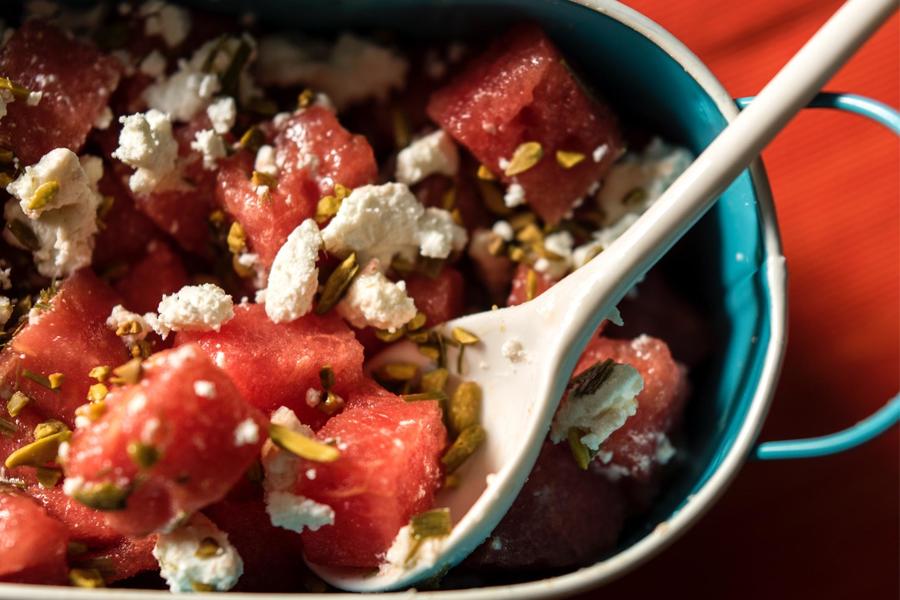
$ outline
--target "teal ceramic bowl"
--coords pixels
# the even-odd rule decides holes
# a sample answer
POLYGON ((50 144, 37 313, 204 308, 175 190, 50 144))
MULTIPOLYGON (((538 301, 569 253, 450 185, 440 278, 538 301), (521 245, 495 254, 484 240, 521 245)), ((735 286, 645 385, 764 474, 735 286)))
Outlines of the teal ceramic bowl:
MULTIPOLYGON (((711 210, 674 250, 675 262, 692 268, 679 270, 692 299, 715 328, 714 360, 694 375, 695 390, 686 417, 686 460, 665 488, 652 510, 629 528, 616 550, 592 565, 570 573, 529 581, 448 580, 455 589, 419 593, 422 597, 461 598, 519 598, 560 597, 596 587, 647 561, 692 525, 715 502, 752 450, 773 394, 784 349, 786 308, 785 267, 771 194, 762 164, 758 161, 729 187, 711 210)), ((521 19, 539 22, 559 45, 569 61, 629 119, 699 152, 740 112, 737 104, 708 70, 684 45, 649 19, 613 0, 341 0, 319 1, 257 0, 196 0, 187 4, 233 14, 254 13, 267 28, 328 34, 342 30, 390 30, 407 37, 429 40, 488 37, 521 19)), ((63 598, 87 597, 118 598, 163 598, 168 593, 125 590, 96 591, 24 586, 0 586, 0 597, 63 598)), ((890 416, 871 425, 865 434, 851 433, 844 447, 879 432, 896 417, 896 404, 890 416)), ((784 447, 768 446, 776 458, 784 447)))

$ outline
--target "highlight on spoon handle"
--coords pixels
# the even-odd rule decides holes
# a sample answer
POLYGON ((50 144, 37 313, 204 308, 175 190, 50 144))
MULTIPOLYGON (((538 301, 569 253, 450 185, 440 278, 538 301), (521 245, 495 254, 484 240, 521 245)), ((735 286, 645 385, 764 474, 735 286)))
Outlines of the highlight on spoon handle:
POLYGON ((560 368, 568 372, 573 368, 581 350, 604 317, 632 286, 711 206, 719 195, 759 154, 792 117, 803 108, 842 65, 897 8, 896 0, 849 0, 835 13, 759 93, 752 104, 737 116, 653 205, 615 242, 586 265, 560 282, 544 295, 548 304, 564 302, 569 306, 566 321, 560 331, 564 341, 562 355, 558 356, 560 368))

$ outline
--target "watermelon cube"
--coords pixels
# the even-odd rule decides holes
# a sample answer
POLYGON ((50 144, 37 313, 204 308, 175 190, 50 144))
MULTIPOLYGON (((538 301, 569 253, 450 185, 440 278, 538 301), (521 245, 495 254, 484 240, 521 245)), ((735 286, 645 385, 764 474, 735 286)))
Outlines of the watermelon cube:
POLYGON ((156 535, 141 537, 122 537, 113 544, 100 548, 91 548, 84 554, 72 558, 73 565, 97 566, 106 584, 110 584, 127 579, 148 571, 158 571, 159 567, 158 563, 152 552, 156 542, 156 535))
POLYGON ((0 381, 6 397, 19 389, 32 399, 33 403, 44 416, 59 419, 73 427, 75 408, 85 403, 89 386, 97 382, 88 377, 89 370, 98 365, 119 365, 129 358, 126 346, 105 323, 113 306, 121 302, 118 296, 87 268, 77 272, 64 281, 46 307, 39 311, 0 354, 0 381), (26 371, 41 377, 60 372, 64 377, 61 386, 54 390, 26 376, 26 371))
POLYGON ((121 67, 117 60, 101 53, 93 45, 79 41, 53 27, 36 20, 29 20, 14 32, 0 53, 0 75, 34 92, 42 92, 42 97, 36 105, 30 107, 25 100, 16 100, 7 107, 7 113, 0 123, 0 147, 11 148, 23 165, 34 164, 46 153, 55 148, 65 147, 77 153, 84 143, 88 134, 108 103, 110 95, 119 83, 121 67))
POLYGON ((130 192, 122 180, 125 170, 112 168, 107 165, 98 186, 100 193, 113 198, 112 206, 102 220, 103 226, 95 238, 95 247, 93 257, 94 268, 110 267, 133 261, 145 255, 147 243, 163 235, 149 218, 136 208, 130 192))
POLYGON ((140 313, 155 311, 163 295, 175 293, 189 283, 188 275, 180 258, 165 242, 153 240, 146 247, 146 255, 140 260, 130 267, 126 274, 114 283, 114 288, 121 294, 124 306, 129 310, 140 313))
POLYGON ((35 484, 28 487, 28 492, 31 497, 43 506, 47 513, 65 525, 71 540, 82 543, 93 549, 109 547, 118 543, 122 540, 122 535, 108 525, 102 513, 85 506, 65 495, 61 485, 48 488, 35 484))
POLYGON ((105 510, 108 524, 125 535, 144 535, 171 525, 174 519, 190 514, 223 497, 256 458, 263 440, 266 422, 259 412, 244 402, 231 380, 197 346, 188 345, 155 354, 144 362, 140 383, 113 388, 106 399, 107 410, 98 420, 75 431, 64 467, 66 474, 64 488, 69 495, 87 505, 105 510))
POLYGON ((574 77, 551 40, 536 25, 525 25, 513 29, 494 42, 486 52, 475 58, 469 66, 449 83, 431 96, 428 107, 429 116, 507 184, 518 183, 524 190, 526 202, 546 222, 556 224, 612 165, 622 146, 621 135, 614 115, 606 105, 589 95, 574 77), (517 148, 526 142, 538 142, 543 156, 530 168, 512 176, 506 176, 506 161, 511 160, 517 148), (575 153, 581 156, 580 162, 566 169, 557 159, 556 152, 575 153))
POLYGON ((277 186, 261 196, 251 182, 253 157, 244 152, 223 163, 218 175, 216 196, 221 206, 242 225, 251 251, 258 255, 263 265, 270 266, 277 252, 290 234, 302 221, 315 215, 316 206, 320 197, 331 193, 336 182, 351 188, 373 182, 378 172, 372 150, 365 138, 351 134, 341 127, 333 113, 321 107, 312 107, 298 112, 274 128, 277 162, 280 166, 277 186))
POLYGON ((66 558, 68 535, 64 525, 47 514, 45 510, 26 495, 9 486, 3 485, 0 489, 0 582, 16 583, 61 584, 67 582, 67 567, 66 558))
POLYGON ((436 277, 432 278, 425 275, 415 274, 405 277, 408 295, 414 300, 417 310, 425 314, 427 318, 426 325, 430 327, 445 322, 462 314, 464 306, 464 280, 459 271, 451 267, 445 266, 436 277))
POLYGON ((477 569, 512 570, 572 567, 583 565, 597 559, 601 553, 614 548, 625 521, 625 502, 622 493, 604 476, 578 468, 566 445, 554 445, 548 441, 544 443, 537 461, 525 485, 508 512, 483 545, 479 547, 467 561, 466 565, 477 569))
POLYGON ((645 385, 637 398, 638 405, 636 414, 626 420, 624 425, 613 433, 601 445, 596 461, 611 478, 625 477, 640 481, 649 481, 671 457, 674 451, 668 437, 680 421, 688 390, 686 370, 673 359, 665 342, 648 336, 640 336, 632 340, 614 340, 599 336, 591 341, 576 366, 576 375, 597 363, 607 359, 631 365, 640 372, 645 385))
POLYGON ((328 417, 325 413, 307 403, 306 396, 309 389, 321 390, 319 371, 329 365, 336 377, 334 391, 346 399, 347 393, 355 389, 356 383, 362 376, 363 350, 348 326, 334 313, 323 316, 311 314, 289 323, 275 324, 268 318, 262 305, 244 304, 235 306, 233 318, 222 326, 219 332, 178 332, 176 344, 195 343, 229 375, 247 402, 263 411, 271 411, 281 406, 291 407, 304 424, 314 428, 321 426, 328 417))
POLYGON ((434 495, 442 478, 440 460, 447 440, 441 410, 436 401, 406 402, 381 395, 369 399, 359 398, 356 405, 348 408, 327 422, 317 435, 321 440, 336 439, 342 455, 332 463, 300 462, 294 493, 331 507, 335 514, 333 524, 324 526, 315 531, 305 530, 301 534, 307 559, 314 563, 332 566, 376 567, 400 530, 413 515, 432 507, 434 495), (314 473, 314 479, 309 478, 309 469, 314 473))

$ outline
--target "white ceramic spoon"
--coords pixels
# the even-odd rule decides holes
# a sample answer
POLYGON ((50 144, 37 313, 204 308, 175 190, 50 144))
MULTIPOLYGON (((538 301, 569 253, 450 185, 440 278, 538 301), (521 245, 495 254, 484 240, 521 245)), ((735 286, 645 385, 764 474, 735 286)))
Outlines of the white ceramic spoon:
MULTIPOLYGON (((482 423, 487 432, 487 442, 462 466, 460 487, 440 493, 435 506, 448 506, 455 523, 436 560, 408 568, 376 572, 311 566, 324 579, 338 588, 353 591, 383 591, 408 587, 436 575, 461 561, 491 533, 514 501, 535 462, 567 382, 581 351, 599 324, 637 280, 699 219, 731 181, 755 159, 766 145, 815 94, 863 42, 898 8, 895 0, 849 0, 828 21, 647 212, 612 245, 587 264, 532 301, 519 306, 461 317, 444 325, 445 333, 458 326, 476 334, 482 343, 467 347, 464 356, 464 379, 478 382, 483 390, 482 423), (503 348, 509 342, 521 344, 523 355, 517 363, 504 355, 503 348)), ((424 363, 424 359, 411 343, 391 346, 377 361, 401 361, 424 363)), ((449 349, 448 364, 456 364, 455 350, 449 349)))

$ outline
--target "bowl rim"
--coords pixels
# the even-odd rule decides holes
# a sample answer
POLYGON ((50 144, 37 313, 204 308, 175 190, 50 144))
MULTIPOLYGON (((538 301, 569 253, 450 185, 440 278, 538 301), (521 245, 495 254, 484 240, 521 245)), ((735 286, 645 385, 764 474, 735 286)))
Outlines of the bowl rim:
MULTIPOLYGON (((557 598, 576 594, 599 586, 630 572, 660 553, 693 526, 713 505, 727 488, 748 456, 768 412, 779 376, 786 343, 787 300, 785 260, 770 186, 761 159, 756 159, 749 169, 763 228, 762 244, 765 251, 764 269, 771 309, 770 336, 757 387, 744 420, 730 449, 714 473, 697 492, 691 495, 677 513, 658 525, 652 532, 620 552, 596 564, 565 574, 534 581, 496 586, 463 589, 415 592, 415 597, 448 600, 481 600, 557 598)), ((615 0, 565 0, 609 17, 647 38, 682 66, 712 100, 728 123, 740 113, 734 100, 705 64, 677 38, 647 16, 615 0)), ((53 600, 99 598, 105 600, 161 600, 172 597, 170 592, 153 590, 107 589, 95 590, 66 587, 17 584, 0 584, 0 599, 53 600)), ((247 600, 265 600, 300 597, 311 600, 349 600, 369 595, 356 593, 303 594, 229 593, 229 597, 247 600)), ((410 598, 410 591, 377 594, 384 600, 410 598)))

